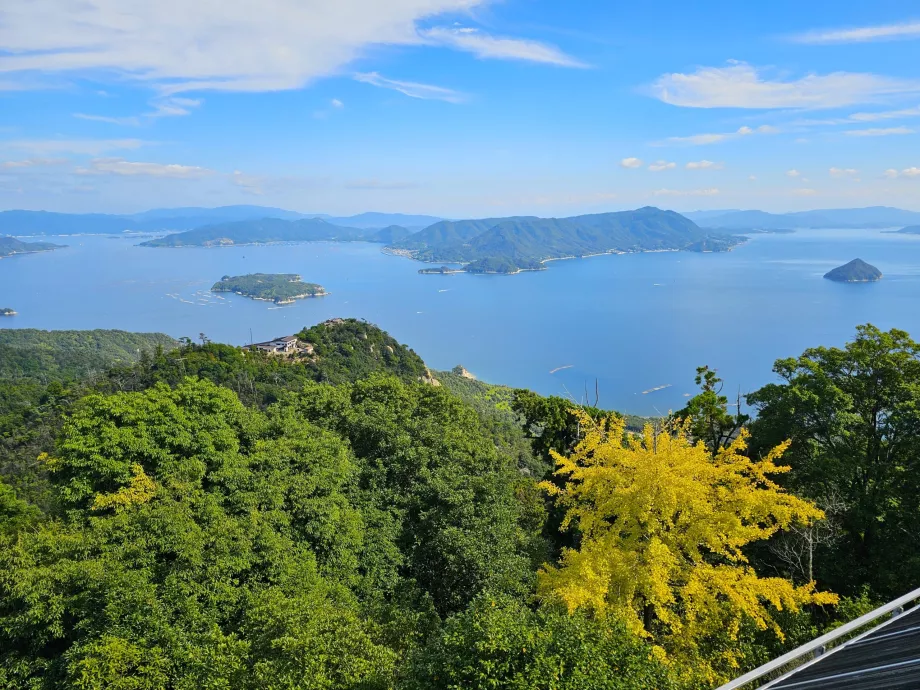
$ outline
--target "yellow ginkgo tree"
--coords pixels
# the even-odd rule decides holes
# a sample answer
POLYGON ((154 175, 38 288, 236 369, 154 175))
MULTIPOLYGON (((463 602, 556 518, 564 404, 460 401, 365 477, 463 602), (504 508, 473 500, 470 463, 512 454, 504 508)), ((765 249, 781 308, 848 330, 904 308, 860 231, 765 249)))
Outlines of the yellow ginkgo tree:
POLYGON ((630 629, 654 643, 657 654, 689 664, 711 680, 719 679, 716 669, 737 666, 739 652, 722 648, 714 665, 701 650, 713 638, 736 640, 745 622, 783 635, 773 615, 783 609, 797 611, 802 605, 836 603, 836 595, 816 591, 813 583, 798 587, 786 579, 759 576, 743 554, 744 546, 767 538, 794 523, 806 524, 822 517, 822 512, 810 503, 783 491, 770 477, 789 470, 777 464, 787 445, 780 445, 760 461, 745 457, 746 431, 714 454, 688 437, 687 426, 675 421, 656 430, 649 424, 641 435, 626 437, 623 420, 611 418, 598 423, 580 412, 584 436, 569 458, 554 453, 559 483, 545 482, 543 486, 567 512, 562 528, 576 526, 581 539, 577 549, 565 549, 557 566, 547 566, 539 573, 539 593, 544 600, 562 601, 570 610, 587 609, 599 616, 612 615, 622 619, 630 629))

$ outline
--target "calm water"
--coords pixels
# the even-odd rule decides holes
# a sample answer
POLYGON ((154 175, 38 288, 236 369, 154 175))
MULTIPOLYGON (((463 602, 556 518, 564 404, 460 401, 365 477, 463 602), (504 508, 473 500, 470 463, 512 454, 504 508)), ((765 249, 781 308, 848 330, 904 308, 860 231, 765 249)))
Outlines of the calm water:
POLYGON ((644 415, 678 408, 693 389, 695 366, 716 366, 731 390, 749 391, 772 379, 771 362, 817 344, 843 345, 859 323, 872 322, 883 328, 900 327, 920 338, 920 238, 869 231, 821 231, 759 236, 728 254, 655 253, 552 262, 548 271, 510 276, 421 276, 417 262, 381 254, 379 245, 322 243, 226 248, 151 249, 134 246, 138 239, 95 237, 48 238, 71 247, 50 253, 0 260, 0 306, 13 306, 21 315, 3 320, 2 326, 54 329, 116 328, 194 337, 203 332, 213 340, 239 344, 272 338, 336 316, 365 318, 414 348, 433 368, 449 368, 460 363, 484 380, 579 398, 598 381, 602 405, 644 415), (207 291, 223 274, 294 272, 325 286, 331 295, 281 307, 232 295, 221 300, 207 291), (880 283, 849 285, 822 280, 823 272, 858 257, 878 266, 886 276, 880 283))

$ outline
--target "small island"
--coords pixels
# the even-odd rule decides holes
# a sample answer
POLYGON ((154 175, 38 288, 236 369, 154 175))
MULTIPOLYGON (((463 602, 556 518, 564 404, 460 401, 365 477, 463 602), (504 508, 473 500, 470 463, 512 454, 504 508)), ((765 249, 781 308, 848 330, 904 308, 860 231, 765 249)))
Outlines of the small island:
POLYGON ((920 234, 920 225, 916 225, 912 226, 908 226, 896 231, 899 234, 920 234))
POLYGON ((857 283, 866 282, 875 282, 880 280, 883 275, 879 269, 859 259, 854 260, 842 266, 836 268, 825 274, 824 278, 837 282, 857 283))
POLYGON ((485 258, 474 261, 465 266, 465 271, 469 273, 478 274, 499 274, 510 275, 519 273, 523 271, 530 271, 547 270, 541 261, 533 259, 511 259, 503 257, 496 257, 494 258, 485 258))
POLYGON ((447 266, 442 266, 438 268, 425 268, 418 271, 419 274, 436 275, 448 275, 466 272, 461 268, 451 268, 447 266))
POLYGON ((50 251, 64 247, 64 245, 59 245, 47 242, 24 242, 12 236, 0 237, 0 258, 7 257, 19 254, 24 254, 50 251))
POLYGON ((5 308, 0 308, 0 316, 13 316, 17 315, 17 312, 11 308, 7 307, 5 308))
POLYGON ((300 274, 272 274, 256 273, 239 276, 223 276, 220 281, 214 284, 210 290, 217 292, 231 292, 257 300, 271 301, 276 304, 287 304, 292 303, 297 299, 312 297, 320 297, 328 294, 320 284, 302 282, 300 274))

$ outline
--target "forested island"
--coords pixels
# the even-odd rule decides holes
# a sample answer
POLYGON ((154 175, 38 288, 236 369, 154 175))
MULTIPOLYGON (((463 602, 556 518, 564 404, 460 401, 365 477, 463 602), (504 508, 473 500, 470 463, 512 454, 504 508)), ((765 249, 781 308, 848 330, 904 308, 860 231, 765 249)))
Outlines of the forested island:
POLYGON ((299 274, 273 274, 256 273, 239 276, 224 276, 210 288, 215 292, 231 292, 257 300, 271 301, 277 304, 287 304, 303 298, 325 296, 327 293, 321 285, 314 283, 304 283, 299 274))
POLYGON ((834 269, 825 274, 824 278, 837 282, 875 282, 880 280, 884 276, 879 269, 857 258, 850 262, 834 269))
POLYGON ((450 275, 465 272, 463 268, 458 268, 446 266, 442 266, 437 268, 423 268, 418 271, 419 274, 436 275, 450 275))
POLYGON ((318 218, 291 220, 275 218, 256 219, 209 225, 143 242, 139 246, 158 248, 181 247, 213 247, 286 242, 335 241, 343 242, 362 241, 383 243, 406 237, 409 232, 404 228, 388 227, 382 230, 343 227, 318 218))
POLYGON ((426 268, 418 270, 419 274, 436 275, 447 275, 460 273, 483 274, 499 274, 510 275, 526 271, 537 271, 546 269, 542 262, 527 259, 513 260, 503 257, 483 259, 472 262, 459 268, 452 268, 444 265, 438 268, 426 268))
POLYGON ((442 221, 387 247, 387 251, 427 262, 461 263, 473 268, 469 272, 494 273, 515 273, 525 270, 540 270, 543 260, 581 257, 603 254, 672 250, 697 251, 726 251, 744 241, 743 237, 703 229, 687 218, 675 212, 646 207, 639 210, 561 218, 518 217, 455 221, 442 221))
POLYGON ((14 237, 8 236, 6 237, 0 237, 0 258, 12 256, 18 254, 24 254, 51 251, 65 247, 64 246, 47 242, 24 242, 14 237))
POLYGON ((14 309, 7 307, 3 307, 5 308, 0 308, 0 316, 12 316, 18 314, 14 309))
POLYGON ((915 535, 920 533, 920 345, 903 332, 862 326, 847 346, 814 348, 775 363, 776 381, 747 396, 751 418, 729 404, 715 371, 699 369, 700 391, 672 418, 649 424, 585 404, 471 380, 462 373, 430 372, 417 354, 369 323, 339 318, 295 334, 313 347, 310 357, 285 358, 218 343, 118 332, 0 331, 0 686, 13 690, 49 688, 345 688, 353 690, 442 690, 452 688, 514 688, 542 690, 708 690, 902 594, 920 582, 915 535))

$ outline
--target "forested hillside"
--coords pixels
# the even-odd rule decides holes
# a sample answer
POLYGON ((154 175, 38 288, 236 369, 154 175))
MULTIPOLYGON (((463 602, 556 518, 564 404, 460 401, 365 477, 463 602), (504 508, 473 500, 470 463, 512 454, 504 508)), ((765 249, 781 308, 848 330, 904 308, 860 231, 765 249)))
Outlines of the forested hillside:
POLYGON ((9 347, 37 349, 55 341, 48 370, 0 359, 0 688, 23 689, 283 688, 377 690, 483 689, 624 690, 710 688, 919 583, 920 347, 904 333, 864 326, 844 349, 817 348, 776 364, 777 381, 750 396, 753 420, 728 405, 716 372, 700 368, 700 392, 672 419, 640 420, 567 400, 473 381, 462 371, 432 373, 415 353, 369 323, 336 319, 300 332, 313 349, 284 358, 207 341, 171 349, 157 337, 112 335, 109 366, 100 372, 89 334, 18 333, 9 347), (138 361, 114 355, 142 349, 138 361), (72 342, 66 365, 57 361, 72 342))

